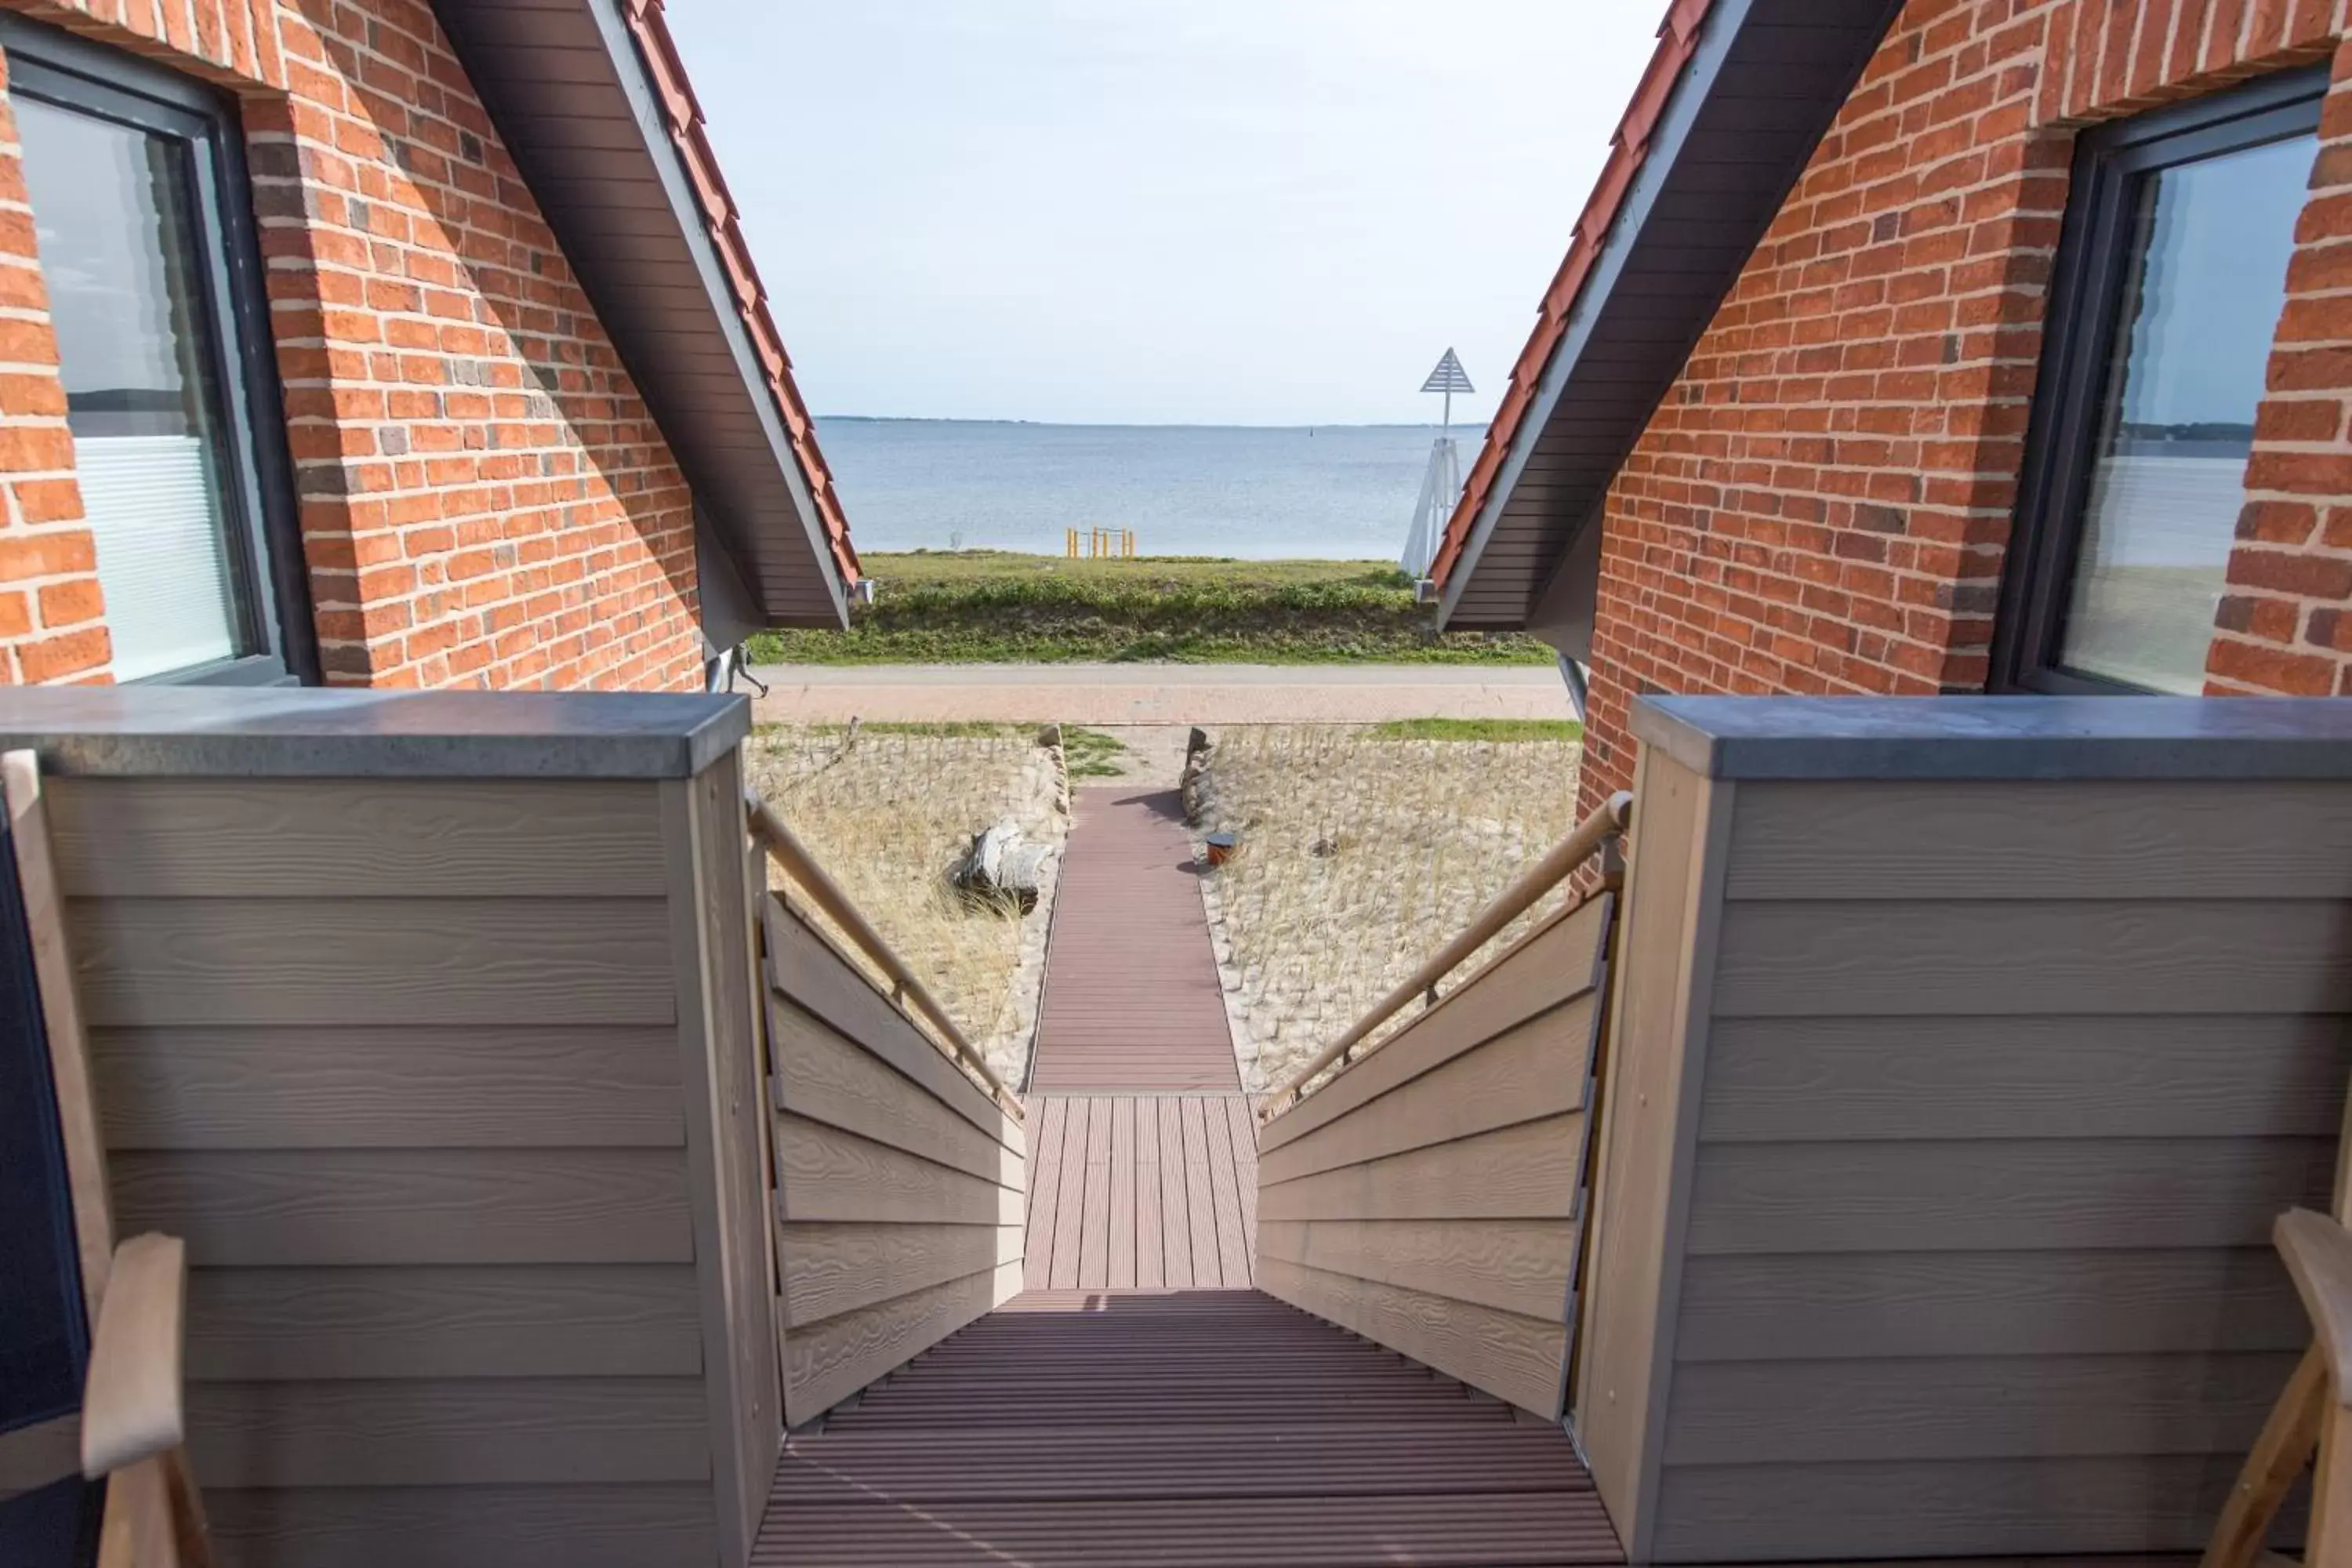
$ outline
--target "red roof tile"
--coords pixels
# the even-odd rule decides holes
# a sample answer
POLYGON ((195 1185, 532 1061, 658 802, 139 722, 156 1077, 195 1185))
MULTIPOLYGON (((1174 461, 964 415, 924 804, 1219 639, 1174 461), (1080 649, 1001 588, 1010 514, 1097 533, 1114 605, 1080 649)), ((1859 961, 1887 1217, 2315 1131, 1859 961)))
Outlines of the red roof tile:
POLYGON ((1536 325, 1515 366, 1496 413, 1432 564, 1431 574, 1442 586, 1466 548, 1470 533, 1532 403, 1535 389, 1561 339, 1597 250, 1647 153, 1648 139, 1696 47, 1698 31, 1712 0, 1674 0, 1659 29, 1658 43, 1612 138, 1610 155, 1572 231, 1569 250, 1542 300, 1536 325))
POLYGON ((820 516, 835 562, 846 584, 857 583, 861 570, 830 472, 818 446, 814 426, 791 375, 791 362, 771 316, 766 295, 740 227, 740 217, 705 132, 705 121, 664 17, 664 0, 625 0, 624 14, 661 95, 664 123, 694 187, 709 235, 730 282, 737 310, 758 353, 796 458, 820 516))

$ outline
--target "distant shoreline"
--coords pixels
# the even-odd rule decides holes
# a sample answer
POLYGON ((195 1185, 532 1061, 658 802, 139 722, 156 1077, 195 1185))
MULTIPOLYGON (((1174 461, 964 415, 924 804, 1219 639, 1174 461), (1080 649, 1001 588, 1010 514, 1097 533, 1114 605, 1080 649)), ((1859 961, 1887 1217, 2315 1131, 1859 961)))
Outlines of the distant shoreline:
POLYGON ((1436 421, 1395 421, 1257 424, 1190 421, 1083 421, 915 416, 822 415, 813 416, 821 438, 827 425, 935 425, 976 427, 1139 431, 1150 430, 1223 431, 1427 431, 1433 434, 1449 427, 1458 437, 1483 437, 1487 421, 1465 417, 1445 427, 1436 421))

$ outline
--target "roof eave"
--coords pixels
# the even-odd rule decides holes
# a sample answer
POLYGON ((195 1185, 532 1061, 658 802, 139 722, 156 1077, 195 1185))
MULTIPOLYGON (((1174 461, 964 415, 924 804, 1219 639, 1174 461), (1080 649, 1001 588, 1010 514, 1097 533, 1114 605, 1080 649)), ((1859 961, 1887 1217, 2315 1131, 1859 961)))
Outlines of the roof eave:
POLYGON ((1603 509, 1610 484, 1800 178, 1900 8, 1900 0, 1843 0, 1838 5, 1769 0, 1678 0, 1661 30, 1661 43, 1614 139, 1615 151, 1594 188, 1447 531, 1432 574, 1439 582, 1439 626, 1524 626, 1545 603, 1579 599, 1560 583, 1563 572, 1598 569, 1598 552, 1576 549, 1603 509), (1549 448, 1535 500, 1516 505, 1530 463, 1542 451, 1570 384, 1581 385, 1560 447, 1549 448), (1493 542, 1507 522, 1516 548, 1512 561, 1466 605, 1493 542), (1693 194, 1703 192, 1720 238, 1694 234, 1693 194), (1761 137, 1771 152, 1727 157, 1721 144, 1744 133, 1761 137), (1589 380, 1579 380, 1580 363, 1596 335, 1607 347, 1589 380), (1717 197, 1725 169, 1741 170, 1748 183, 1717 197), (1714 102, 1728 68, 1736 74, 1721 104, 1714 102), (1661 268, 1660 254, 1696 263, 1661 268), (1687 157, 1695 135, 1705 150, 1687 157), (1759 94, 1759 79, 1780 89, 1759 94))
POLYGON ((802 405, 733 210, 700 130, 699 117, 656 0, 556 0, 519 13, 492 0, 433 0, 454 48, 625 363, 769 625, 845 626, 859 565, 808 415, 802 405), (689 262, 697 288, 669 291, 670 300, 700 298, 685 311, 704 363, 726 362, 743 386, 740 401, 726 393, 728 413, 751 442, 698 452, 687 410, 667 404, 663 388, 685 364, 676 346, 633 325, 624 262, 599 266, 588 222, 621 213, 597 207, 600 182, 580 174, 618 159, 637 188, 657 184, 673 233, 660 242, 680 264, 689 262), (607 106, 593 119, 540 112, 548 58, 519 40, 534 16, 572 16, 563 54, 577 61, 604 58, 594 81, 562 84, 607 106), (635 128, 635 146, 595 142, 589 132, 626 119, 635 128), (739 498, 765 490, 769 500, 752 506, 739 498))

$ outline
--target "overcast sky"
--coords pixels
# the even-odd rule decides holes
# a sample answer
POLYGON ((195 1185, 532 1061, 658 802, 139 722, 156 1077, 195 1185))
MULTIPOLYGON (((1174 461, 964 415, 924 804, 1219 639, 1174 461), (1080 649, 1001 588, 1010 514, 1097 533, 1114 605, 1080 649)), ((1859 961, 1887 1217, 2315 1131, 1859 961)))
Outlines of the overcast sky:
POLYGON ((1118 423, 1318 424, 1435 420, 1437 399, 1416 391, 1443 348, 1456 345, 1479 394, 1456 405, 1456 420, 1489 413, 1653 44, 1664 0, 670 0, 667 9, 807 399, 819 414, 1118 423))

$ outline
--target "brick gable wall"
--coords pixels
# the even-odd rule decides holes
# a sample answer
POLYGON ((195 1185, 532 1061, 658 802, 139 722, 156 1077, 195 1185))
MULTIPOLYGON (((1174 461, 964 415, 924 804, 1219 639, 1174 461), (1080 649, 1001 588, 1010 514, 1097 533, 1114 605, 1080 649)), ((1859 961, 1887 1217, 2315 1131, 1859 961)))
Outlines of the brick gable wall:
MULTIPOLYGON (((692 507, 686 483, 432 15, 418 0, 0 0, 1 5, 139 52, 226 87, 241 101, 320 660, 331 684, 695 689, 701 680, 692 507)), ((0 113, 0 679, 107 679, 102 599, 79 500, 11 114, 0 113)))
POLYGON ((1582 801, 1587 809, 1631 780, 1630 700, 1644 691, 1931 694, 1982 689, 2041 348, 2044 302, 2068 194, 2074 129, 2286 67, 2336 57, 2338 66, 2249 469, 2250 497, 2210 658, 2210 691, 2352 692, 2352 55, 2339 54, 2346 0, 1915 0, 1905 8, 1607 495, 1582 801))

